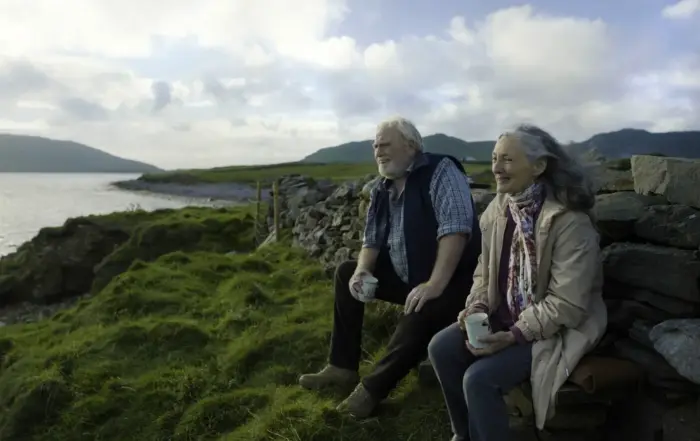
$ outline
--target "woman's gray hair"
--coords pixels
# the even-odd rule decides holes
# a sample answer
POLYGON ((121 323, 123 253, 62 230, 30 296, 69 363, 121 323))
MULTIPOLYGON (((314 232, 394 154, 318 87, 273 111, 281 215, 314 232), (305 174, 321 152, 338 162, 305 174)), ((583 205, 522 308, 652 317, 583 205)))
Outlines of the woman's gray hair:
POLYGON ((536 126, 527 124, 520 124, 513 131, 505 132, 501 136, 511 136, 518 139, 527 156, 532 162, 542 158, 546 158, 546 168, 541 177, 553 193, 557 200, 572 210, 589 212, 594 206, 596 192, 592 176, 580 160, 568 152, 554 137, 544 130, 536 126))
POLYGON ((400 116, 394 116, 379 123, 376 130, 378 134, 381 130, 392 129, 397 130, 409 145, 419 151, 423 151, 423 142, 422 137, 415 125, 409 120, 400 116))

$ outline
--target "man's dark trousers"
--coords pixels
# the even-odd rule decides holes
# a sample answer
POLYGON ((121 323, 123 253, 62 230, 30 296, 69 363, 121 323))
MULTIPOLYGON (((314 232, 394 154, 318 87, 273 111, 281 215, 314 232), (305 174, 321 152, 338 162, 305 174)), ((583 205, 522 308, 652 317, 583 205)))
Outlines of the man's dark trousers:
MULTIPOLYGON (((438 298, 427 301, 419 312, 401 316, 397 326, 387 346, 385 355, 377 364, 371 373, 362 379, 362 383, 375 400, 383 400, 407 374, 427 356, 427 347, 433 335, 456 321, 457 315, 464 307, 465 301, 471 287, 472 277, 468 277, 455 277, 449 288, 438 298)), ((334 321, 329 362, 336 367, 353 370, 358 370, 361 354, 362 330, 365 304, 351 296, 348 284, 357 266, 357 261, 346 261, 337 267, 334 280, 335 288, 335 300, 334 321)), ((378 262, 373 274, 379 281, 375 295, 376 299, 400 305, 404 304, 410 289, 396 274, 390 262, 382 259, 378 262)))

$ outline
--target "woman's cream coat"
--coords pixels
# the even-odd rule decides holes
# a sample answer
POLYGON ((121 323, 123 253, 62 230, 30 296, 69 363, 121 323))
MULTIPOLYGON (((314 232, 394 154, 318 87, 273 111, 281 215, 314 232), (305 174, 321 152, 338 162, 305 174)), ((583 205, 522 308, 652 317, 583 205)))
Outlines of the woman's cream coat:
MULTIPOLYGON (((547 419, 554 415, 556 393, 566 380, 581 358, 599 342, 607 327, 607 311, 602 299, 602 264, 598 234, 588 214, 569 210, 553 198, 546 198, 535 226, 538 268, 535 304, 524 310, 516 323, 528 340, 533 340, 531 383, 533 392, 533 402, 537 427, 542 430, 547 419)), ((501 299, 498 288, 498 271, 506 222, 506 195, 500 193, 490 204, 481 216, 480 225, 482 232, 482 252, 474 276, 474 283, 467 301, 467 308, 478 302, 488 305, 491 314, 497 309, 501 299)))

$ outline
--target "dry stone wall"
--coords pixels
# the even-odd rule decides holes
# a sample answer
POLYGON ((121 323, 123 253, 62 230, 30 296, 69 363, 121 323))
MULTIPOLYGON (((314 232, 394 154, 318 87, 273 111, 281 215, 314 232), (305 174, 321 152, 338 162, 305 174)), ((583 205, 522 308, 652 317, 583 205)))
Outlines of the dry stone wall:
MULTIPOLYGON (((640 425, 648 426, 645 433, 652 434, 664 427, 667 433, 688 433, 693 430, 668 415, 686 415, 695 412, 700 419, 700 245, 700 162, 653 156, 632 157, 632 170, 626 173, 634 178, 634 191, 615 191, 617 182, 624 181, 617 172, 612 172, 610 183, 601 185, 594 214, 600 234, 605 276, 604 294, 609 314, 608 332, 598 348, 601 353, 633 361, 643 369, 647 380, 646 397, 653 397, 655 404, 637 415, 638 421, 629 423, 641 430, 640 425)), ((370 188, 376 178, 371 176, 337 185, 327 182, 317 182, 301 176, 288 176, 281 180, 280 195, 283 200, 282 225, 292 228, 295 243, 320 260, 329 272, 342 261, 355 257, 360 247, 370 188)), ((490 191, 474 190, 478 210, 480 214, 494 197, 490 191)))

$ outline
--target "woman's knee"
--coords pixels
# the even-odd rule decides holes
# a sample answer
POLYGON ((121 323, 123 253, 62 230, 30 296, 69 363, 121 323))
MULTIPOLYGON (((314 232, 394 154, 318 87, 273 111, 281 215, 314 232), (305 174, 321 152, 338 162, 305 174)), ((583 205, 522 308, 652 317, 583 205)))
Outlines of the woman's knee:
POLYGON ((464 392, 466 393, 489 389, 497 389, 506 392, 529 378, 531 370, 531 345, 524 345, 511 347, 493 355, 479 359, 466 370, 463 379, 464 392))
POLYGON ((493 370, 489 365, 491 364, 489 358, 481 358, 475 362, 465 371, 463 379, 463 388, 465 393, 473 392, 481 388, 490 386, 493 382, 493 370))
POLYGON ((443 329, 433 336, 428 346, 428 354, 431 361, 434 365, 444 359, 447 358, 453 357, 456 351, 460 350, 460 343, 462 343, 462 349, 464 341, 461 331, 457 325, 454 324, 443 329))

